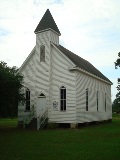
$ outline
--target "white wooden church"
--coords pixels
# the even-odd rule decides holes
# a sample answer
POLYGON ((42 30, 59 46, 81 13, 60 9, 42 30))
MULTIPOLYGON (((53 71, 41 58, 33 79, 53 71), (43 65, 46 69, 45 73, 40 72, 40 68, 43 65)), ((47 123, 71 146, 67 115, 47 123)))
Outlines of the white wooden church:
POLYGON ((30 123, 34 120, 36 123, 36 128, 39 129, 44 121, 47 117, 48 123, 69 123, 73 127, 80 123, 93 122, 95 121, 112 120, 111 90, 112 82, 107 78, 98 70, 90 63, 84 59, 73 53, 59 44, 59 37, 61 34, 48 8, 35 30, 36 38, 36 44, 32 51, 19 69, 19 73, 21 73, 24 77, 24 86, 23 90, 26 96, 26 103, 23 105, 19 103, 18 110, 18 120, 19 124, 26 123, 30 123))

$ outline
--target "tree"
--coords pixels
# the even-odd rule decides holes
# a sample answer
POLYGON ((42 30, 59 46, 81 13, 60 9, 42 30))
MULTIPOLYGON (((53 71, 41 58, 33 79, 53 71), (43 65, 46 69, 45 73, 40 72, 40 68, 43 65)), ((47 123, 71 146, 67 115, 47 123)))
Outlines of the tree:
POLYGON ((25 101, 24 94, 20 92, 21 88, 23 87, 22 84, 23 80, 23 76, 16 72, 19 70, 15 67, 15 66, 11 68, 10 66, 9 68, 5 62, 0 62, 0 117, 12 117, 17 115, 17 107, 19 102, 23 102, 25 101))
MULTIPOLYGON (((120 78, 118 78, 118 85, 117 87, 118 93, 116 94, 116 98, 113 103, 113 111, 119 113, 120 113, 120 78)), ((120 67, 120 51, 118 54, 118 58, 115 63, 115 69, 119 69, 117 68, 120 67)))
POLYGON ((113 114, 114 112, 118 114, 119 112, 120 114, 120 104, 118 99, 116 98, 113 102, 112 106, 113 110, 113 114))

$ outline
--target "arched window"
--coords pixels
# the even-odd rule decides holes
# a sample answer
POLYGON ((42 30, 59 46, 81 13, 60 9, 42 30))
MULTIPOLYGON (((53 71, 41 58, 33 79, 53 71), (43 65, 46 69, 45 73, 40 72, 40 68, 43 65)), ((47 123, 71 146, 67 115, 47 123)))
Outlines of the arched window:
POLYGON ((26 91, 26 106, 25 110, 28 111, 30 111, 30 90, 28 88, 26 91))
POLYGON ((63 85, 60 89, 60 110, 62 111, 66 111, 66 89, 63 85))
POLYGON ((45 62, 45 46, 43 44, 40 48, 40 62, 45 62))

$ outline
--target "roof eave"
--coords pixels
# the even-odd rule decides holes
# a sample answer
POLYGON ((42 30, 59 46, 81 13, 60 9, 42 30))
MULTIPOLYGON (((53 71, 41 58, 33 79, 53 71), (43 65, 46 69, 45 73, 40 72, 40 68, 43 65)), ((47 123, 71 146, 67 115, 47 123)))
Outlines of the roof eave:
POLYGON ((76 70, 86 74, 92 77, 104 82, 110 85, 113 85, 113 83, 105 80, 99 77, 88 72, 78 67, 74 67, 76 68, 69 68, 69 71, 75 71, 76 70))
POLYGON ((68 59, 66 60, 70 62, 73 67, 76 66, 65 54, 64 55, 62 51, 58 49, 58 46, 57 48, 55 44, 51 42, 51 45, 60 53, 64 56, 64 58, 68 59))
POLYGON ((34 30, 35 35, 36 34, 50 30, 57 34, 59 36, 61 36, 61 33, 59 33, 50 28, 49 28, 35 32, 34 30))

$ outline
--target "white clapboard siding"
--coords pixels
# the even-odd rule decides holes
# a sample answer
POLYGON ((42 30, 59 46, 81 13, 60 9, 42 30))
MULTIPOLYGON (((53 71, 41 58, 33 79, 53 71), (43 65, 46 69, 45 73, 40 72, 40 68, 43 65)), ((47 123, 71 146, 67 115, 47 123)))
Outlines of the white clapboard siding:
MULTIPOLYGON (((30 102, 31 106, 34 105, 35 101, 35 65, 34 56, 30 56, 32 57, 28 60, 27 64, 22 64, 24 65, 22 69, 19 71, 24 77, 24 87, 25 85, 28 89, 29 87, 30 93, 30 98, 31 96, 30 102)), ((25 112, 25 103, 24 105, 20 104, 18 107, 18 119, 19 121, 23 121, 24 117, 26 117, 29 113, 30 112, 25 112)), ((35 48, 33 51, 35 52, 35 48)), ((35 53, 32 54, 35 55, 35 53)))
POLYGON ((111 96, 110 98, 111 92, 111 86, 108 84, 93 78, 82 73, 78 71, 77 73, 76 71, 76 113, 77 123, 89 122, 93 121, 97 121, 111 119, 111 96), (86 111, 86 90, 88 87, 88 111, 86 111), (97 109, 97 90, 98 92, 98 112, 97 109), (106 108, 107 108, 105 112, 105 92, 106 94, 106 108))
POLYGON ((55 44, 59 45, 59 36, 55 33, 53 31, 49 31, 50 33, 50 41, 55 44))
MULTIPOLYGON (((48 118, 49 122, 64 123, 81 123, 95 121, 99 121, 104 120, 111 119, 112 112, 111 101, 111 86, 108 84, 97 79, 82 73, 79 71, 69 71, 69 68, 74 68, 75 64, 58 49, 55 45, 59 45, 59 35, 51 30, 45 30, 47 31, 36 33, 36 45, 35 47, 26 60, 23 64, 19 71, 21 73, 24 75, 24 84, 31 92, 31 106, 34 105, 36 112, 36 102, 38 97, 41 93, 45 94, 47 101, 48 114, 48 118), (66 99, 66 111, 60 111, 60 87, 62 86, 66 87, 67 98, 66 99), (41 45, 45 45, 45 62, 40 62, 40 49, 41 45), (86 111, 86 90, 88 87, 88 111, 86 111), (53 104, 55 101, 58 102, 57 108, 53 108, 53 104), (97 108, 97 90, 98 92, 98 111, 97 108), (105 93, 106 95, 106 110, 105 107, 105 93)), ((29 112, 25 112, 25 105, 19 105, 18 110, 18 120, 23 122, 23 118, 29 114, 29 112)), ((35 116, 36 117, 37 113, 35 116)))
POLYGON ((105 120, 112 119, 112 115, 111 112, 77 112, 77 122, 80 123, 89 122, 96 121, 100 121, 105 120))
POLYGON ((73 63, 68 60, 67 57, 65 59, 65 55, 64 55, 58 51, 53 47, 52 46, 51 55, 51 73, 50 71, 51 79, 51 101, 49 113, 49 122, 64 123, 74 123, 76 120, 76 110, 75 106, 76 106, 75 88, 75 74, 76 73, 70 72, 68 68, 73 66, 73 63), (67 104, 66 111, 60 111, 60 88, 62 85, 66 87, 67 97, 67 104), (56 101, 58 102, 58 110, 54 110, 53 107, 53 102, 56 101))
MULTIPOLYGON (((39 94, 41 93, 45 94, 47 101, 47 109, 49 106, 49 81, 50 63, 50 40, 49 42, 50 36, 50 32, 48 31, 44 32, 43 32, 36 35, 36 49, 37 47, 36 52, 36 76, 35 80, 36 84, 35 89, 36 101, 37 99, 39 94), (40 62, 40 46, 43 45, 45 46, 45 62, 40 62)), ((35 104, 36 106, 36 103, 35 104)))
MULTIPOLYGON (((48 31, 46 32, 40 33, 36 35, 36 46, 34 50, 31 52, 35 52, 29 55, 27 60, 24 62, 26 62, 22 68, 20 72, 21 73, 24 75, 24 85, 30 89, 31 93, 31 105, 35 104, 34 105, 35 109, 36 107, 36 102, 38 95, 42 92, 46 95, 47 99, 47 104, 49 104, 48 102, 49 84, 49 62, 50 44, 50 40, 49 42, 50 36, 50 32, 48 31), (40 47, 41 45, 45 45, 45 62, 40 62, 40 47)), ((22 120, 27 115, 25 114, 30 114, 23 111, 25 111, 25 105, 23 106, 19 106, 18 109, 18 118, 22 120)))

